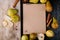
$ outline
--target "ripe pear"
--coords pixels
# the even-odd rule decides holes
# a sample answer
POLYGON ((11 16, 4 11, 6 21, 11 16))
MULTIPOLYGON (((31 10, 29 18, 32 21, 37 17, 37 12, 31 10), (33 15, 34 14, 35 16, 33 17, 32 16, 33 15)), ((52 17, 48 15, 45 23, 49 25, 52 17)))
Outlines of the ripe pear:
POLYGON ((46 3, 48 1, 46 0, 40 0, 41 3, 46 3))
POLYGON ((11 17, 13 23, 14 22, 15 23, 19 21, 20 20, 19 16, 15 15, 11 17))
POLYGON ((58 23, 52 23, 51 26, 53 29, 57 29, 58 27, 58 23))
POLYGON ((48 12, 52 12, 53 9, 51 4, 50 1, 47 1, 46 4, 46 11, 48 12))
POLYGON ((57 21, 57 20, 54 16, 53 18, 53 22, 56 23, 57 21))
POLYGON ((38 3, 39 0, 29 0, 29 2, 34 3, 38 3))
POLYGON ((23 35, 21 40, 28 40, 28 36, 27 35, 23 35))
POLYGON ((48 37, 54 37, 54 32, 51 30, 47 30, 46 35, 48 37))
POLYGON ((7 13, 8 11, 7 15, 9 16, 12 16, 18 13, 19 12, 15 9, 9 8, 11 9, 8 9, 7 13))
POLYGON ((36 33, 31 33, 30 35, 30 39, 36 39, 37 35, 36 33))
POLYGON ((53 16, 53 21, 51 25, 51 26, 53 29, 57 29, 58 28, 58 24, 57 19, 56 20, 53 16))

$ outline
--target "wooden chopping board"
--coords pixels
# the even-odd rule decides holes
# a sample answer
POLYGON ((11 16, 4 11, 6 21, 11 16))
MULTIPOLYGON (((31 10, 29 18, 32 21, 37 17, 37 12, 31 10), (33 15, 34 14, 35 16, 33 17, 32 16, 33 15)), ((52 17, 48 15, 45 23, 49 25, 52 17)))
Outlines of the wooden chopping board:
POLYGON ((45 33, 46 31, 46 17, 45 4, 23 4, 23 34, 38 33, 45 33))

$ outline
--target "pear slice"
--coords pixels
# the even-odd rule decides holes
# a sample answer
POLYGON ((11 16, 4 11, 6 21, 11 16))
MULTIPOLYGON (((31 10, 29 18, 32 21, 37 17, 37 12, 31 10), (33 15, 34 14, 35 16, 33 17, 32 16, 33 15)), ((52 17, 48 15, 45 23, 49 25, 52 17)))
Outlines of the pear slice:
POLYGON ((13 26, 13 22, 11 22, 11 18, 9 16, 5 15, 4 17, 3 24, 4 27, 8 27, 9 28, 13 26))
POLYGON ((5 19, 3 22, 3 26, 7 26, 8 24, 8 23, 5 19))
POLYGON ((11 17, 10 17, 7 15, 5 15, 4 18, 6 20, 10 20, 11 21, 12 20, 11 17))

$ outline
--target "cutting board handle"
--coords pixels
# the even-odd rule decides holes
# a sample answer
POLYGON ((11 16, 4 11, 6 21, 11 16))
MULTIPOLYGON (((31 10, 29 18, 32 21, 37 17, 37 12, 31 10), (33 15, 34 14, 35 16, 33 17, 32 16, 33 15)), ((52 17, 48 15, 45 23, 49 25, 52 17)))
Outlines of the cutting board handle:
POLYGON ((15 0, 14 5, 13 3, 13 8, 15 8, 17 4, 19 1, 20 0, 15 0))

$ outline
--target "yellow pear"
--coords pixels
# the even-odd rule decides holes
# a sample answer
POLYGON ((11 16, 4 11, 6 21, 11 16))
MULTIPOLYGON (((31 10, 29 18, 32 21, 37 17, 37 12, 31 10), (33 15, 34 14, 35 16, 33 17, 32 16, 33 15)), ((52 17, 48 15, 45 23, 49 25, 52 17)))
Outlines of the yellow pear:
POLYGON ((52 12, 53 9, 51 4, 50 1, 47 1, 46 4, 46 11, 48 12, 52 12))
POLYGON ((19 12, 15 9, 9 8, 7 12, 9 12, 7 14, 8 16, 12 16, 18 13, 19 12))
POLYGON ((57 29, 58 27, 58 23, 52 23, 51 26, 53 29, 57 29))
POLYGON ((58 28, 58 24, 57 19, 56 20, 53 16, 53 21, 51 25, 51 26, 53 29, 57 29, 58 28))
POLYGON ((19 16, 15 15, 11 17, 13 23, 14 22, 15 23, 19 21, 20 20, 19 16))
POLYGON ((34 3, 38 3, 39 0, 29 0, 29 2, 34 3))
POLYGON ((30 39, 35 39, 37 36, 37 34, 35 33, 31 33, 30 35, 30 39))
POLYGON ((40 0, 41 3, 46 3, 48 1, 46 0, 40 0))
POLYGON ((47 30, 46 35, 48 37, 54 37, 54 32, 51 30, 47 30))
POLYGON ((54 23, 57 22, 57 19, 53 17, 53 21, 54 23))
POLYGON ((27 35, 23 35, 21 39, 22 40, 28 40, 28 36, 27 35))

